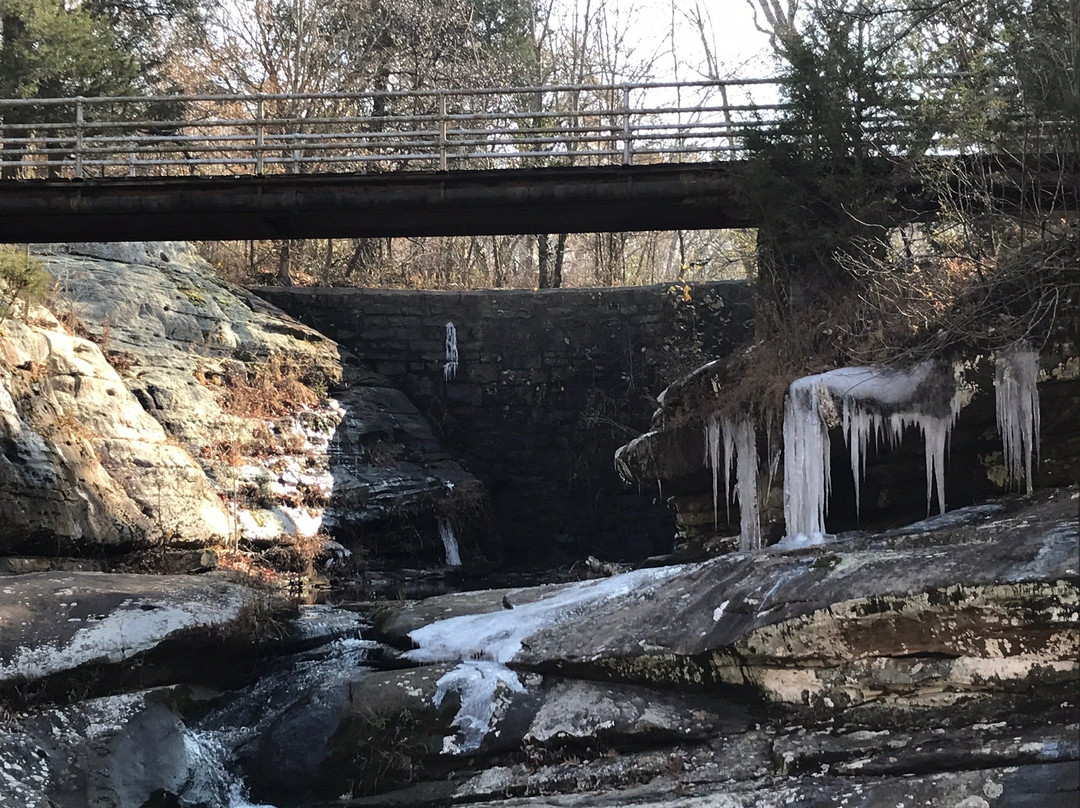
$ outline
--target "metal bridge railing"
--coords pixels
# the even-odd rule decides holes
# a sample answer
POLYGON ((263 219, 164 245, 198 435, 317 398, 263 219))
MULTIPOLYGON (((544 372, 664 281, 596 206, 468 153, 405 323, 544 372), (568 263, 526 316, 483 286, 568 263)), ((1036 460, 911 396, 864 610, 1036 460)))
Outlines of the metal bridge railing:
MULTIPOLYGON (((715 161, 742 156, 747 132, 776 126, 785 112, 776 79, 756 79, 725 82, 655 83, 353 93, 222 95, 0 100, 0 179, 259 175, 290 173, 370 173, 395 170, 440 170, 715 161)), ((895 116, 869 112, 862 125, 887 150, 912 123, 895 116)))

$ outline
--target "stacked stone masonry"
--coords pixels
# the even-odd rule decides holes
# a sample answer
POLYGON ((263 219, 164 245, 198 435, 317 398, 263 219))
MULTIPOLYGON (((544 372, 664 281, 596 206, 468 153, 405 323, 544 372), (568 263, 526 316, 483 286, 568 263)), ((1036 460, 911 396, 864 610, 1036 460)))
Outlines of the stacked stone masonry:
POLYGON ((483 547, 488 558, 522 565, 576 560, 589 554, 627 559, 669 549, 674 531, 670 514, 659 497, 645 497, 622 486, 613 468, 613 451, 648 427, 658 390, 700 361, 724 355, 748 335, 751 317, 750 293, 743 282, 606 289, 502 290, 455 292, 301 288, 261 288, 260 295, 343 345, 405 392, 433 424, 444 445, 487 485, 492 539, 483 547), (459 362, 452 379, 445 378, 447 321, 455 324, 459 362))

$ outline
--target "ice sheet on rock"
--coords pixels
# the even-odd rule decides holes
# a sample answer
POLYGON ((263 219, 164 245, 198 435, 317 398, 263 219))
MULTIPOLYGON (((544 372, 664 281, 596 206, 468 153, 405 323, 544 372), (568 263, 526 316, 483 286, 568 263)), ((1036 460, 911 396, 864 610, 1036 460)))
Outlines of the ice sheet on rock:
POLYGON ((847 442, 858 503, 870 444, 879 445, 884 440, 895 447, 908 426, 921 431, 925 448, 925 467, 928 515, 936 492, 939 513, 945 510, 944 469, 950 434, 963 402, 955 373, 940 363, 926 361, 905 370, 862 367, 843 368, 794 381, 785 402, 784 438, 785 452, 785 517, 789 537, 813 537, 825 535, 824 520, 831 488, 829 436, 822 409, 825 404, 839 405, 844 435, 847 442))
POLYGON ((801 549, 822 545, 828 543, 835 538, 835 536, 820 534, 810 535, 802 534, 784 536, 780 541, 770 547, 771 550, 782 551, 801 549))
POLYGON ((1018 483, 1023 476, 1028 494, 1032 494, 1033 478, 1033 458, 1039 454, 1040 408, 1037 386, 1038 368, 1038 353, 1024 342, 996 355, 995 389, 997 426, 1002 438, 1005 467, 1008 483, 1018 483))
POLYGON ((448 321, 445 325, 445 351, 444 380, 449 381, 455 378, 459 361, 456 327, 452 321, 448 321))
POLYGON ((442 676, 436 684, 436 691, 433 702, 436 707, 440 707, 447 693, 456 692, 460 699, 460 707, 452 722, 459 732, 459 737, 444 737, 443 754, 453 754, 476 751, 489 730, 496 707, 496 692, 500 682, 513 693, 526 693, 516 673, 500 663, 480 660, 466 660, 442 676))
POLYGON ((446 517, 438 517, 438 531, 444 547, 445 555, 445 564, 448 566, 460 566, 461 562, 457 540, 450 522, 446 517))
POLYGON ((171 633, 200 625, 216 625, 236 617, 242 605, 239 595, 232 594, 216 602, 191 601, 177 604, 145 598, 129 603, 111 612, 99 621, 79 630, 61 645, 44 645, 37 647, 20 647, 9 661, 0 661, 0 679, 19 675, 31 678, 42 677, 96 660, 118 662, 155 646, 171 633))
POLYGON ((524 640, 537 632, 576 617, 590 604, 646 590, 685 570, 686 565, 639 570, 603 579, 573 584, 546 598, 490 613, 457 616, 438 621, 410 632, 409 636, 418 647, 406 653, 404 657, 423 663, 460 662, 458 666, 441 678, 437 684, 435 706, 439 705, 447 692, 453 690, 459 694, 462 706, 452 723, 460 730, 461 743, 454 737, 444 738, 444 753, 455 753, 476 750, 488 731, 495 708, 495 695, 498 683, 502 682, 513 692, 524 692, 517 675, 506 666, 520 649, 524 640))
POLYGON ((552 627, 565 620, 572 619, 585 607, 594 603, 646 590, 685 570, 685 565, 669 567, 642 569, 602 579, 572 584, 545 598, 508 609, 482 614, 461 615, 437 621, 410 632, 409 637, 418 647, 404 654, 411 660, 426 663, 454 662, 475 659, 509 663, 521 648, 522 641, 541 630, 552 627))

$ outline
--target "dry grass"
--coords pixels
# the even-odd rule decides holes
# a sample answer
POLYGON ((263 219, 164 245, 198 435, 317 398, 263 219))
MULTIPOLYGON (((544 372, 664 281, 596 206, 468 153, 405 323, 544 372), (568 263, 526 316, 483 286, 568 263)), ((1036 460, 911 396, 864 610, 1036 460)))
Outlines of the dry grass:
MULTIPOLYGON (((220 377, 219 402, 226 413, 240 417, 269 419, 290 414, 304 407, 316 406, 319 402, 319 396, 302 381, 302 372, 293 362, 276 354, 269 357, 267 361, 250 369, 238 362, 227 362, 220 377)), ((204 371, 201 381, 207 379, 204 371)))
POLYGON ((785 310, 774 301, 758 299, 755 342, 745 351, 730 358, 713 373, 695 382, 702 395, 686 396, 687 411, 674 413, 677 419, 699 417, 705 412, 752 411, 762 424, 775 423, 787 388, 795 378, 849 365, 909 365, 934 357, 949 359, 997 350, 1025 339, 1038 347, 1054 341, 1076 341, 1080 333, 1080 228, 1077 221, 1062 220, 1056 229, 1028 239, 1015 235, 998 239, 989 253, 966 249, 941 249, 942 244, 928 243, 925 250, 915 251, 901 239, 891 252, 879 258, 850 260, 848 268, 857 281, 843 291, 799 311, 785 310))

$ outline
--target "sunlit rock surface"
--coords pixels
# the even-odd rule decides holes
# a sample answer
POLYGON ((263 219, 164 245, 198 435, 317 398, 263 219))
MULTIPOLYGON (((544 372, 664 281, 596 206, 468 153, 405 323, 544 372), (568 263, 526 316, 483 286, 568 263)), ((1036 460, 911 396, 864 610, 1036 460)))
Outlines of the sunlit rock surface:
MULTIPOLYGON (((102 544, 123 548, 148 544, 266 542, 330 532, 344 540, 374 533, 397 518, 421 515, 432 554, 439 548, 435 511, 452 513, 456 501, 476 502, 483 494, 479 484, 440 448, 426 420, 401 393, 342 354, 335 343, 225 281, 185 243, 50 245, 38 254, 59 288, 50 312, 37 310, 30 326, 8 320, 0 354, 0 494, 0 550, 49 554, 90 550, 102 544)), ((379 552, 417 551, 383 540, 379 552)))
POLYGON ((44 553, 86 548, 92 545, 121 545, 170 540, 179 535, 189 542, 208 543, 227 534, 229 525, 225 507, 201 468, 141 405, 95 343, 68 334, 42 309, 32 324, 7 320, 0 343, 0 550, 29 549, 44 553))

